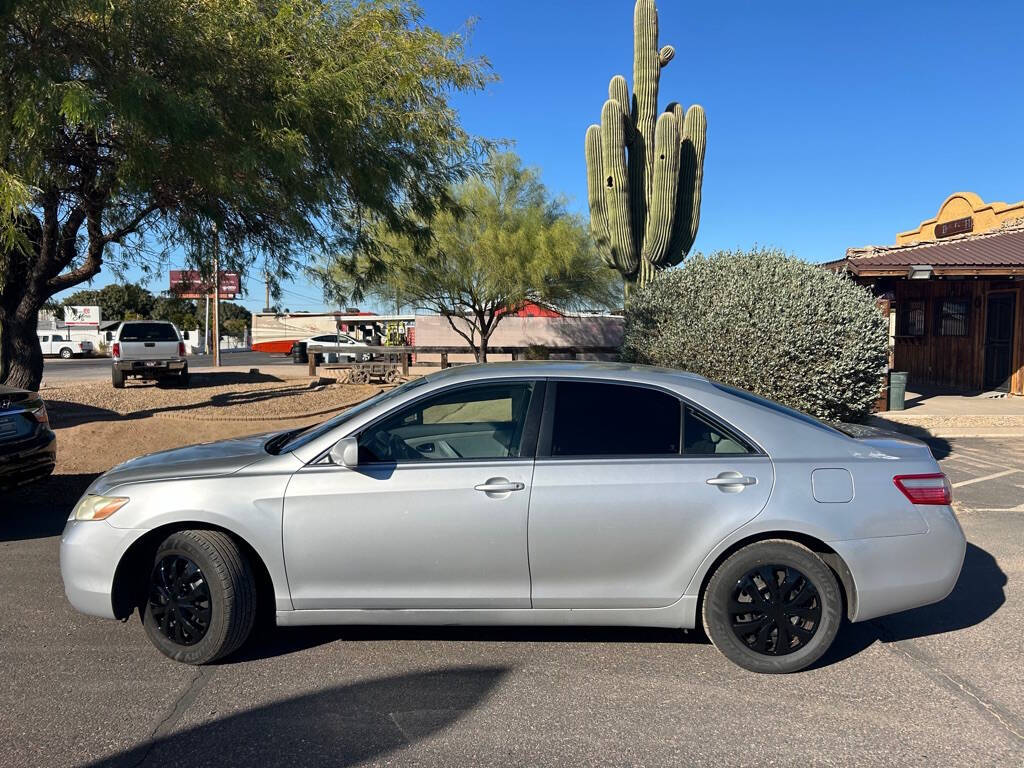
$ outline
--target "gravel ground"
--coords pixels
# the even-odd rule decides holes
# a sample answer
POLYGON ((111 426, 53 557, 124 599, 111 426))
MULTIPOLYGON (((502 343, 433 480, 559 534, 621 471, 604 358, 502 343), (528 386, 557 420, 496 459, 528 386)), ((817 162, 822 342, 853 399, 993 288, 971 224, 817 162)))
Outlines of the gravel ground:
POLYGON ((41 392, 55 421, 74 421, 75 415, 88 414, 93 421, 99 412, 115 416, 138 418, 150 416, 193 420, 254 420, 285 419, 333 412, 361 401, 379 391, 379 386, 344 384, 325 377, 284 380, 268 374, 211 372, 193 374, 189 388, 163 387, 151 382, 130 383, 125 389, 115 389, 108 383, 82 382, 46 388, 41 392))

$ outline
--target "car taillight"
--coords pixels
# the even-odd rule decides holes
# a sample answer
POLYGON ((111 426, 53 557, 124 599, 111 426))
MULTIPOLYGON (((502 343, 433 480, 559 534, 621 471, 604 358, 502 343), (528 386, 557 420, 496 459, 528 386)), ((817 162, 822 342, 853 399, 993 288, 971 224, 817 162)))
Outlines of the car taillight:
POLYGON ((179 341, 178 346, 178 356, 184 357, 186 353, 185 347, 185 343, 183 341, 179 341))
POLYGON ((119 343, 115 342, 112 346, 112 356, 116 358, 120 357, 120 347, 119 343))
POLYGON ((952 495, 951 486, 947 477, 941 473, 932 474, 902 475, 893 477, 894 484, 913 504, 922 505, 950 505, 952 501, 952 495))
POLYGON ((48 414, 45 404, 41 404, 39 408, 33 411, 32 413, 38 423, 48 426, 49 425, 48 414))

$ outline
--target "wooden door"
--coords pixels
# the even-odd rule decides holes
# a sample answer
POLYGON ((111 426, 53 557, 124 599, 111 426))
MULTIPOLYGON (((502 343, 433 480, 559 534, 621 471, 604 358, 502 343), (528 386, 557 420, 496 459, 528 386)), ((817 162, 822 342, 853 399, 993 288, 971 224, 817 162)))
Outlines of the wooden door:
POLYGON ((997 292, 988 294, 987 303, 985 334, 984 389, 1008 392, 1011 384, 1016 294, 1009 292, 997 292))

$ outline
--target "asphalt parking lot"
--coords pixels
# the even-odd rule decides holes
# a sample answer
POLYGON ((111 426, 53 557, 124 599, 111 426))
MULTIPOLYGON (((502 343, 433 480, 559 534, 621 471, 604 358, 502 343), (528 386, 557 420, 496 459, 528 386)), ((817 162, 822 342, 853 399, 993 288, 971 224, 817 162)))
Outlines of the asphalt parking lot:
MULTIPOLYGON (((57 385, 70 381, 97 380, 109 380, 111 363, 110 357, 84 357, 65 360, 54 357, 49 357, 44 360, 44 370, 43 379, 44 385, 57 385)), ((250 351, 222 351, 221 362, 223 366, 244 366, 261 367, 293 364, 290 357, 250 351)), ((190 355, 189 360, 190 369, 206 368, 212 365, 212 355, 190 355)))
POLYGON ((57 559, 59 536, 67 512, 92 475, 58 475, 47 485, 0 496, 0 766, 324 765, 503 765, 526 766, 639 765, 1023 765, 1024 758, 1024 448, 1019 440, 933 440, 932 448, 954 483, 960 519, 970 542, 961 580, 944 603, 842 629, 833 650, 809 671, 784 677, 752 675, 731 665, 699 635, 671 631, 587 629, 296 629, 268 631, 223 664, 197 669, 169 662, 150 646, 137 619, 123 625, 73 613, 64 600, 57 559))

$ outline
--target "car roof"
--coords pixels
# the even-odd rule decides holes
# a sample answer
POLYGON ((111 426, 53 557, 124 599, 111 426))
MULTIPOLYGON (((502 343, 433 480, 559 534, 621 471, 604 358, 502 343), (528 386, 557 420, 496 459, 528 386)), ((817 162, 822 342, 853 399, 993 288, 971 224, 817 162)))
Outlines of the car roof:
POLYGON ((430 374, 426 377, 433 382, 453 382, 461 380, 470 381, 499 377, 572 377, 684 385, 709 385, 710 381, 705 377, 676 369, 607 361, 543 360, 529 361, 509 361, 480 364, 459 365, 430 374))

